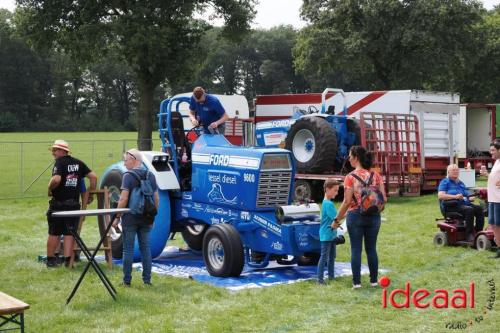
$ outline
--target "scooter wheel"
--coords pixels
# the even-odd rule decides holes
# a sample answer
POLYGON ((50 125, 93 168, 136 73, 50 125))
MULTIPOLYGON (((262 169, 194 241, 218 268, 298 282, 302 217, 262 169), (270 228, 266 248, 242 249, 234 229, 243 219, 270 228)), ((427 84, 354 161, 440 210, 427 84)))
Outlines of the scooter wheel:
POLYGON ((491 243, 491 242, 486 235, 482 234, 478 236, 476 240, 476 246, 477 250, 482 251, 490 250, 492 246, 491 243))
POLYGON ((446 233, 441 231, 436 233, 433 240, 433 244, 437 246, 444 246, 448 245, 448 237, 446 233))

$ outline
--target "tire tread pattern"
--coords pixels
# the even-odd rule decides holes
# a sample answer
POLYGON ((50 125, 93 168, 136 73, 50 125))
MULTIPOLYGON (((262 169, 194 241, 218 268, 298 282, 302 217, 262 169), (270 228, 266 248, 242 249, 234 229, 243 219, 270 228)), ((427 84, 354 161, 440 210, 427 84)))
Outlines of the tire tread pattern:
POLYGON ((337 139, 335 131, 326 120, 320 117, 303 117, 296 121, 292 126, 285 142, 285 148, 293 152, 292 146, 294 137, 300 130, 305 129, 309 130, 313 134, 315 141, 315 151, 312 157, 309 161, 303 163, 294 158, 296 163, 298 173, 322 173, 331 170, 335 162, 337 151, 337 139))

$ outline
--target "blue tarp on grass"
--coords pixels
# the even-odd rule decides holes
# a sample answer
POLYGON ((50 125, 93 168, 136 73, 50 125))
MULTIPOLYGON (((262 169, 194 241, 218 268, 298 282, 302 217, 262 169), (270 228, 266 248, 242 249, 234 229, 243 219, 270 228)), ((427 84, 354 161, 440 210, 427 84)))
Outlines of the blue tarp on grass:
MULTIPOLYGON (((195 280, 201 282, 235 291, 245 289, 266 287, 281 284, 287 284, 316 278, 316 266, 299 266, 295 265, 287 266, 279 265, 273 262, 267 267, 263 269, 257 269, 245 266, 241 276, 237 278, 220 278, 210 276, 205 267, 201 254, 190 251, 184 251, 172 246, 167 246, 161 255, 153 260, 153 272, 158 274, 184 278, 190 278, 195 280)), ((340 262, 335 262, 335 277, 352 275, 350 263, 340 262)), ((361 274, 368 274, 368 267, 362 264, 361 274)), ((133 265, 137 270, 141 270, 142 266, 139 262, 133 265)), ((121 260, 115 262, 121 265, 121 260)), ((325 279, 327 274, 325 270, 325 279)))

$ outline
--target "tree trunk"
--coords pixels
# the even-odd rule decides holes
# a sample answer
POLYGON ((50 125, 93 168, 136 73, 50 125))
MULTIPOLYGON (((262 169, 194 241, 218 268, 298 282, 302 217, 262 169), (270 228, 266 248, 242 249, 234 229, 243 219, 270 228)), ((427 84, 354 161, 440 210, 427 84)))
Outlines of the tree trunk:
POLYGON ((119 120, 122 125, 129 119, 130 107, 130 100, 128 86, 128 81, 124 80, 119 82, 121 83, 118 85, 118 89, 120 96, 120 109, 119 120))
POLYGON ((137 145, 140 150, 152 150, 152 121, 154 94, 155 89, 155 85, 149 82, 146 82, 142 80, 139 80, 139 99, 137 123, 138 127, 138 136, 137 145))

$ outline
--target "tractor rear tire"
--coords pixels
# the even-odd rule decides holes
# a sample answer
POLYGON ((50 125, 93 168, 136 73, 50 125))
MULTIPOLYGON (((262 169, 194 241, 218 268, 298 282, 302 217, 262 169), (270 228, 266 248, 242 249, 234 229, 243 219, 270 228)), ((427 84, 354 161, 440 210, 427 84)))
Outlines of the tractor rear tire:
POLYGON ((448 237, 446 233, 441 231, 440 231, 436 233, 433 240, 433 244, 437 246, 447 246, 448 244, 448 237))
POLYGON ((239 234, 235 228, 228 224, 217 224, 209 227, 205 234, 203 241, 203 256, 206 267, 211 276, 222 277, 238 277, 242 272, 244 264, 244 258, 243 245, 239 234))
POLYGON ((209 226, 205 224, 197 224, 195 225, 189 225, 184 228, 181 233, 184 240, 190 249, 197 251, 201 251, 203 247, 203 239, 206 232, 209 226))
POLYGON ((335 131, 326 120, 320 117, 303 117, 296 121, 291 127, 286 139, 285 144, 286 149, 292 151, 296 163, 298 173, 321 173, 332 170, 335 162, 337 151, 337 139, 335 131))
POLYGON ((478 236, 476 240, 476 246, 477 250, 481 251, 485 251, 490 250, 492 246, 491 242, 486 235, 482 234, 478 236))
MULTIPOLYGON (((117 208, 118 202, 120 195, 120 188, 122 183, 123 173, 119 170, 112 170, 107 173, 101 183, 101 189, 107 186, 109 194, 110 208, 117 208)), ((113 258, 117 259, 121 259, 123 255, 123 241, 121 231, 117 229, 117 234, 112 239, 112 254, 113 258)))
POLYGON ((348 118, 346 121, 347 123, 347 129, 349 133, 354 133, 355 135, 355 137, 353 145, 361 145, 361 129, 359 124, 359 120, 355 119, 348 118))

